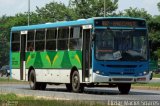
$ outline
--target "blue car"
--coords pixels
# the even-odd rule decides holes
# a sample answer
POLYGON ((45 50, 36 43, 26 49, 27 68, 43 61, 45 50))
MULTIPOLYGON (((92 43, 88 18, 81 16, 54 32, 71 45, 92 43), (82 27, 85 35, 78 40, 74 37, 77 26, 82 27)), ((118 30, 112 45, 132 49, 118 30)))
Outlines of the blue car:
POLYGON ((3 77, 3 75, 6 75, 7 78, 10 74, 10 69, 9 65, 7 65, 3 66, 0 70, 0 76, 3 77))

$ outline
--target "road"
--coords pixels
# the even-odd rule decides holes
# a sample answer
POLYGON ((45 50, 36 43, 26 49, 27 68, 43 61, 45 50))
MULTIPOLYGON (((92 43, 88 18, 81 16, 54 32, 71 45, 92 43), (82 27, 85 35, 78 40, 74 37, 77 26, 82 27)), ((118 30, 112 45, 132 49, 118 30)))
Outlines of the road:
POLYGON ((1 84, 0 87, 0 93, 14 93, 20 95, 41 97, 50 99, 63 100, 160 100, 160 91, 154 90, 141 90, 131 89, 131 91, 129 95, 123 95, 119 94, 119 92, 117 88, 97 88, 99 87, 93 88, 85 88, 85 92, 83 93, 73 93, 67 92, 65 86, 63 85, 58 86, 52 85, 47 85, 47 87, 45 91, 35 90, 30 90, 29 85, 27 84, 1 84))

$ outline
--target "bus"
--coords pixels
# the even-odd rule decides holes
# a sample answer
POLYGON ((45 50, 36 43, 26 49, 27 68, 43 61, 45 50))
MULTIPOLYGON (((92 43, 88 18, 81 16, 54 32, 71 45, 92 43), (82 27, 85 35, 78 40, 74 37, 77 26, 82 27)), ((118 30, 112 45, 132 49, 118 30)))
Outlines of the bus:
POLYGON ((118 87, 119 92, 122 94, 127 94, 130 92, 131 84, 136 83, 146 83, 150 80, 149 65, 148 35, 146 21, 140 18, 126 17, 94 17, 96 18, 82 19, 71 21, 63 21, 59 22, 42 24, 26 26, 17 26, 11 28, 11 49, 10 51, 11 77, 15 79, 29 81, 30 88, 34 90, 45 90, 47 84, 65 84, 68 91, 77 92, 83 92, 84 87, 102 87, 100 86, 109 87, 118 87))

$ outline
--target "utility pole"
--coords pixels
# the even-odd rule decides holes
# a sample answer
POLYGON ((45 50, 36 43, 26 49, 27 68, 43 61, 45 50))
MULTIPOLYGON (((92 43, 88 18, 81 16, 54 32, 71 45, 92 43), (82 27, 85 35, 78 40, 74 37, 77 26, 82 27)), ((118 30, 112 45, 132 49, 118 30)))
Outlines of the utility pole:
POLYGON ((104 0, 104 18, 106 15, 106 0, 104 0))
POLYGON ((28 27, 30 24, 30 0, 28 0, 28 27))

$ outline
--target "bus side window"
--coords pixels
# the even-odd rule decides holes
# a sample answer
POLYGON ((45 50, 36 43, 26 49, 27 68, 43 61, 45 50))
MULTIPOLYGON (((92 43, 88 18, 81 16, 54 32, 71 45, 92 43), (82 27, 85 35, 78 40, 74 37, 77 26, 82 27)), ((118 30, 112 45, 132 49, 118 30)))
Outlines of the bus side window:
POLYGON ((34 50, 34 46, 33 42, 29 42, 28 45, 27 51, 33 51, 34 50))
POLYGON ((46 40, 46 50, 56 50, 56 43, 57 33, 57 29, 47 29, 46 40))
POLYGON ((74 27, 70 29, 70 34, 69 47, 70 50, 81 50, 82 44, 82 28, 80 27, 74 27))
POLYGON ((28 31, 27 40, 27 51, 33 51, 34 49, 34 30, 30 31, 28 31))
POLYGON ((68 45, 69 31, 69 27, 65 27, 67 28, 59 28, 58 31, 58 41, 57 39, 58 43, 58 50, 68 50, 68 45))
POLYGON ((20 32, 13 32, 12 35, 12 51, 15 52, 19 51, 20 49, 20 32))
POLYGON ((35 40, 35 51, 44 51, 45 41, 45 29, 40 29, 42 30, 38 30, 36 31, 35 40))

